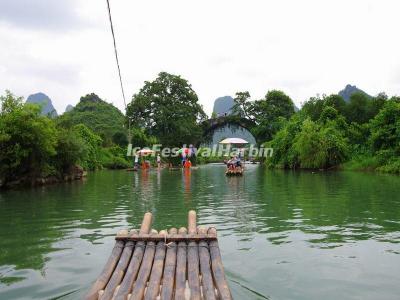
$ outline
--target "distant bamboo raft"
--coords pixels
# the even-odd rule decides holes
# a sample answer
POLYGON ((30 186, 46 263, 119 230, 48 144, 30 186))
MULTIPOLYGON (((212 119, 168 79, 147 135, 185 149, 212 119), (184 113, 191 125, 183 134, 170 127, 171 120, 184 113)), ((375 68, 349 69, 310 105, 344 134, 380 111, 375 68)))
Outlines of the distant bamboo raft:
POLYGON ((103 300, 112 299, 118 300, 135 299, 156 299, 167 300, 172 299, 179 300, 188 299, 195 300, 204 299, 209 300, 224 299, 232 299, 231 293, 225 277, 215 228, 196 227, 196 214, 193 210, 188 213, 188 230, 184 228, 157 231, 151 228, 152 218, 152 213, 145 213, 139 232, 134 229, 130 231, 122 230, 116 235, 116 242, 111 254, 103 270, 86 297, 87 300, 99 299, 103 300))
POLYGON ((242 176, 243 174, 243 168, 236 168, 232 169, 227 169, 225 174, 227 175, 225 176, 242 176))

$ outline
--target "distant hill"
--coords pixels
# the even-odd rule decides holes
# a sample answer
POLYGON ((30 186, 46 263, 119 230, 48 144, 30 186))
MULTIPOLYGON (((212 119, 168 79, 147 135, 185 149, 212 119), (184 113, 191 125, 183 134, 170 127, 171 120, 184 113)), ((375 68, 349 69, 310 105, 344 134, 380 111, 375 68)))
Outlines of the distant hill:
POLYGON ((65 112, 68 112, 70 111, 75 107, 70 104, 69 103, 66 107, 65 112))
POLYGON ((28 97, 26 101, 26 103, 30 103, 37 104, 41 105, 42 109, 41 114, 47 116, 54 117, 58 116, 57 112, 52 103, 52 101, 46 94, 39 92, 40 93, 33 94, 28 97))
POLYGON ((234 104, 234 99, 230 96, 223 96, 225 97, 220 97, 215 100, 214 103, 213 112, 217 114, 217 116, 228 114, 232 114, 232 109, 235 103, 234 104))
POLYGON ((102 138, 105 145, 110 145, 113 141, 119 144, 123 143, 121 139, 126 139, 126 130, 124 127, 125 117, 121 111, 111 104, 99 98, 96 94, 92 93, 81 98, 79 103, 68 112, 66 112, 59 118, 61 123, 62 124, 67 127, 79 124, 84 124, 92 130, 102 138))
POLYGON ((371 96, 367 94, 367 93, 360 89, 355 86, 348 84, 345 88, 338 93, 347 103, 349 101, 352 94, 357 93, 361 93, 367 95, 368 97, 372 97, 371 96))

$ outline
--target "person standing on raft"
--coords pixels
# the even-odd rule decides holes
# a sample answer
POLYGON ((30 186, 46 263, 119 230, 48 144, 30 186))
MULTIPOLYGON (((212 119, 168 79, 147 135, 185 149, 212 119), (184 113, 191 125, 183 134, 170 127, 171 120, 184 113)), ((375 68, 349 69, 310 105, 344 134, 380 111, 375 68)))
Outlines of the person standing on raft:
POLYGON ((190 160, 190 159, 187 158, 184 164, 184 168, 188 169, 191 168, 192 164, 190 160))
POLYGON ((161 166, 161 158, 160 154, 157 154, 157 159, 156 157, 157 163, 157 165, 160 170, 161 166))
POLYGON ((136 152, 134 159, 134 168, 136 171, 139 167, 139 158, 137 153, 136 152))

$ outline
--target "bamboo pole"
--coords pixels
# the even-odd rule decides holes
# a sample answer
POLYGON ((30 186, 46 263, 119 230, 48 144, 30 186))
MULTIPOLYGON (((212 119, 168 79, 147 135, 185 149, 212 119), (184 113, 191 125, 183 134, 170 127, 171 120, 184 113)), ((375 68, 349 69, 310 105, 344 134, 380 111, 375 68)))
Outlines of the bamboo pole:
POLYGON ((196 222, 196 217, 197 219, 196 212, 194 210, 190 210, 188 214, 188 233, 191 234, 195 234, 197 233, 196 222))
MULTIPOLYGON (((160 284, 164 266, 164 262, 166 251, 165 247, 165 243, 166 242, 162 241, 157 243, 155 256, 154 257, 153 265, 151 270, 151 274, 149 282, 144 299, 147 300, 155 300, 160 292, 160 284)), ((165 230, 160 231, 160 235, 167 235, 167 231, 165 230)))
POLYGON ((128 241, 125 245, 124 249, 121 256, 120 257, 118 264, 111 277, 101 298, 99 299, 104 300, 108 300, 112 298, 115 290, 122 280, 123 276, 131 258, 134 246, 134 242, 130 241, 128 241))
POLYGON ((145 251, 141 266, 136 280, 133 287, 132 292, 132 296, 128 299, 133 300, 142 300, 145 293, 146 285, 150 275, 152 268, 153 261, 155 253, 155 242, 148 242, 145 251))
MULTIPOLYGON (((165 263, 163 277, 161 293, 161 300, 171 300, 173 295, 174 281, 176 265, 177 250, 177 246, 176 242, 171 242, 168 246, 167 250, 165 263)), ((170 235, 174 235, 178 233, 176 228, 172 228, 168 231, 170 235)))
POLYGON ((140 233, 149 233, 151 229, 152 219, 152 214, 150 212, 146 212, 144 216, 142 222, 140 230, 140 233))
MULTIPOLYGON (((216 300, 215 291, 211 270, 211 266, 209 248, 208 243, 204 240, 199 243, 199 248, 200 268, 202 276, 202 286, 203 296, 205 300, 216 300)), ((207 229, 204 227, 199 227, 198 230, 199 233, 203 234, 207 233, 207 229)))
POLYGON ((87 300, 97 300, 99 291, 104 289, 104 288, 107 284, 111 276, 114 269, 118 262, 118 260, 123 250, 125 242, 121 241, 116 241, 115 245, 109 258, 100 275, 96 281, 92 286, 85 298, 87 300))
MULTIPOLYGON (((142 241, 136 243, 134 252, 131 259, 125 275, 123 280, 121 284, 115 297, 115 300, 126 300, 127 296, 131 293, 132 287, 137 275, 142 261, 145 245, 146 244, 142 241)), ((152 214, 147 212, 144 216, 141 226, 140 234, 148 234, 150 231, 152 220, 152 214)))
MULTIPOLYGON (((186 242, 178 242, 177 257, 176 276, 175 281, 176 279, 175 290, 175 300, 185 300, 186 277, 186 273, 187 251, 187 246, 186 242)), ((181 234, 186 234, 187 230, 183 227, 179 229, 178 233, 181 234)))
POLYGON ((201 234, 195 233, 197 234, 176 234, 165 237, 165 235, 158 234, 156 235, 151 235, 147 234, 143 235, 137 234, 132 234, 120 236, 116 236, 116 240, 129 241, 137 242, 138 241, 142 241, 149 242, 147 241, 158 242, 163 241, 168 243, 169 242, 192 241, 199 242, 204 240, 206 241, 215 240, 216 238, 217 237, 207 234, 201 234))
MULTIPOLYGON (((217 239, 210 242, 210 252, 211 260, 213 275, 220 299, 225 300, 231 300, 232 298, 228 284, 226 280, 219 248, 217 239)), ((216 228, 209 228, 208 233, 216 236, 216 228)))
MULTIPOLYGON (((200 300, 201 296, 199 276, 199 260, 198 245, 195 241, 190 241, 188 245, 187 255, 188 263, 188 280, 190 291, 190 300, 200 300)), ((196 219, 196 211, 189 211, 188 218, 188 224, 189 234, 197 234, 196 219)))

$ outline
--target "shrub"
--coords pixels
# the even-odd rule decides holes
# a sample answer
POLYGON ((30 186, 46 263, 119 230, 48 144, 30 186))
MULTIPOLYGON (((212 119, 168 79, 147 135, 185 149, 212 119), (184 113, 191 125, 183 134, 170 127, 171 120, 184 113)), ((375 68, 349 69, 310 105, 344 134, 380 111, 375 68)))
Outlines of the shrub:
POLYGON ((11 92, 7 91, 5 96, 0 97, 1 106, 0 121, 0 176, 5 182, 17 179, 22 176, 40 176, 42 172, 49 169, 48 163, 56 153, 56 129, 53 121, 46 117, 40 115, 40 107, 36 105, 22 103, 22 98, 15 97, 11 92))

